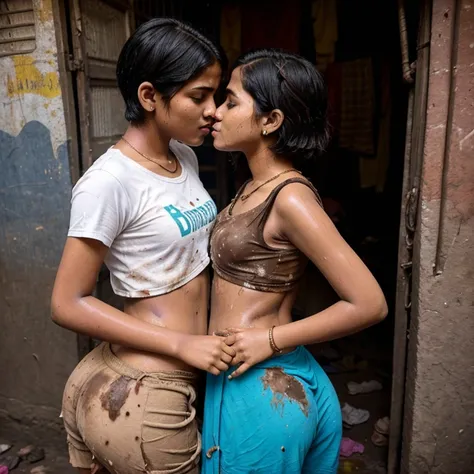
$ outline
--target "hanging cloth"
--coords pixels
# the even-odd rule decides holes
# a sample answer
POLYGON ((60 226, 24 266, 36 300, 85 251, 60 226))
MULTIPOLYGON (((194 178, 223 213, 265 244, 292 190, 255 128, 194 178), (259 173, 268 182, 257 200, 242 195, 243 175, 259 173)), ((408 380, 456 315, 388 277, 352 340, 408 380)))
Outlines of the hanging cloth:
POLYGON ((313 28, 318 69, 325 70, 328 64, 333 63, 335 58, 335 47, 338 37, 337 8, 337 4, 336 0, 314 0, 312 4, 312 10, 313 28))

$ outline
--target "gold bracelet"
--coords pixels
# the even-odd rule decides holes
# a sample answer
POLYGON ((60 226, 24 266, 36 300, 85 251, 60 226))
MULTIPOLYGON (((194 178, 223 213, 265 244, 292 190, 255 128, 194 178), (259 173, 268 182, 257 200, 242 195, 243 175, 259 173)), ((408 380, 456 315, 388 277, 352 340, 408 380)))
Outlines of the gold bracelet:
POLYGON ((274 353, 279 353, 280 355, 283 351, 280 349, 278 347, 275 343, 273 336, 273 331, 275 327, 276 326, 272 326, 269 330, 269 340, 270 346, 274 353))

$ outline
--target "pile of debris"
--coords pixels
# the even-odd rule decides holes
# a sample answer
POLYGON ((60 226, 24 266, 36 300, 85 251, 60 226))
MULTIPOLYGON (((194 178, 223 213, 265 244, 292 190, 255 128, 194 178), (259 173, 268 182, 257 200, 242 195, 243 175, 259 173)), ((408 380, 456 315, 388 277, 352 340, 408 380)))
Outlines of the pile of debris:
MULTIPOLYGON (((0 474, 8 474, 16 469, 22 463, 36 464, 45 458, 45 454, 44 449, 33 445, 29 445, 22 448, 15 454, 11 451, 12 445, 6 444, 0 444, 0 474)), ((30 474, 42 474, 48 472, 48 468, 44 466, 41 465, 34 467, 30 470, 30 474)))

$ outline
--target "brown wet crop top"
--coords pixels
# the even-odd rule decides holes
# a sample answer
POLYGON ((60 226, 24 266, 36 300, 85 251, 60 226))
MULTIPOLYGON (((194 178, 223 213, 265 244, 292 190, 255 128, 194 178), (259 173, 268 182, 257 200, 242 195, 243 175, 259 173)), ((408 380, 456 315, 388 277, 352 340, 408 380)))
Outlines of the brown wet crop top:
POLYGON ((304 272, 307 264, 307 257, 296 247, 284 249, 271 247, 265 242, 263 234, 265 224, 278 194, 282 188, 291 183, 303 183, 314 191, 320 205, 322 205, 319 195, 310 182, 302 178, 291 178, 277 185, 262 203, 250 210, 236 215, 232 214, 233 207, 247 185, 248 181, 243 185, 232 202, 218 216, 211 237, 211 256, 214 271, 222 278, 237 285, 264 292, 286 292, 294 289, 304 272))

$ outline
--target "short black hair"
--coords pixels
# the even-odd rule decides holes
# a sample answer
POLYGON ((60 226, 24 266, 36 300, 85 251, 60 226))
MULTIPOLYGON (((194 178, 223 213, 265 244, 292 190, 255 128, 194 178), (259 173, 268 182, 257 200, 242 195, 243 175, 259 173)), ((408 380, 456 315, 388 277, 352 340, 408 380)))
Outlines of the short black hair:
POLYGON ((145 116, 144 110, 139 102, 137 92, 140 84, 149 81, 162 96, 167 106, 174 95, 189 81, 198 76, 208 67, 216 63, 222 63, 222 56, 218 48, 207 38, 187 24, 172 18, 156 18, 141 24, 126 42, 121 51, 118 61, 116 70, 118 85, 126 105, 125 116, 126 120, 133 123, 143 123, 145 116))
POLYGON ((275 109, 280 109, 285 117, 282 125, 275 133, 277 139, 271 150, 277 154, 284 155, 291 159, 295 166, 304 166, 307 161, 320 155, 326 148, 329 142, 329 127, 327 117, 327 92, 323 78, 314 65, 302 57, 295 54, 276 49, 258 49, 244 54, 237 60, 235 67, 242 66, 241 73, 241 79, 244 90, 250 94, 254 100, 256 118, 275 109))

